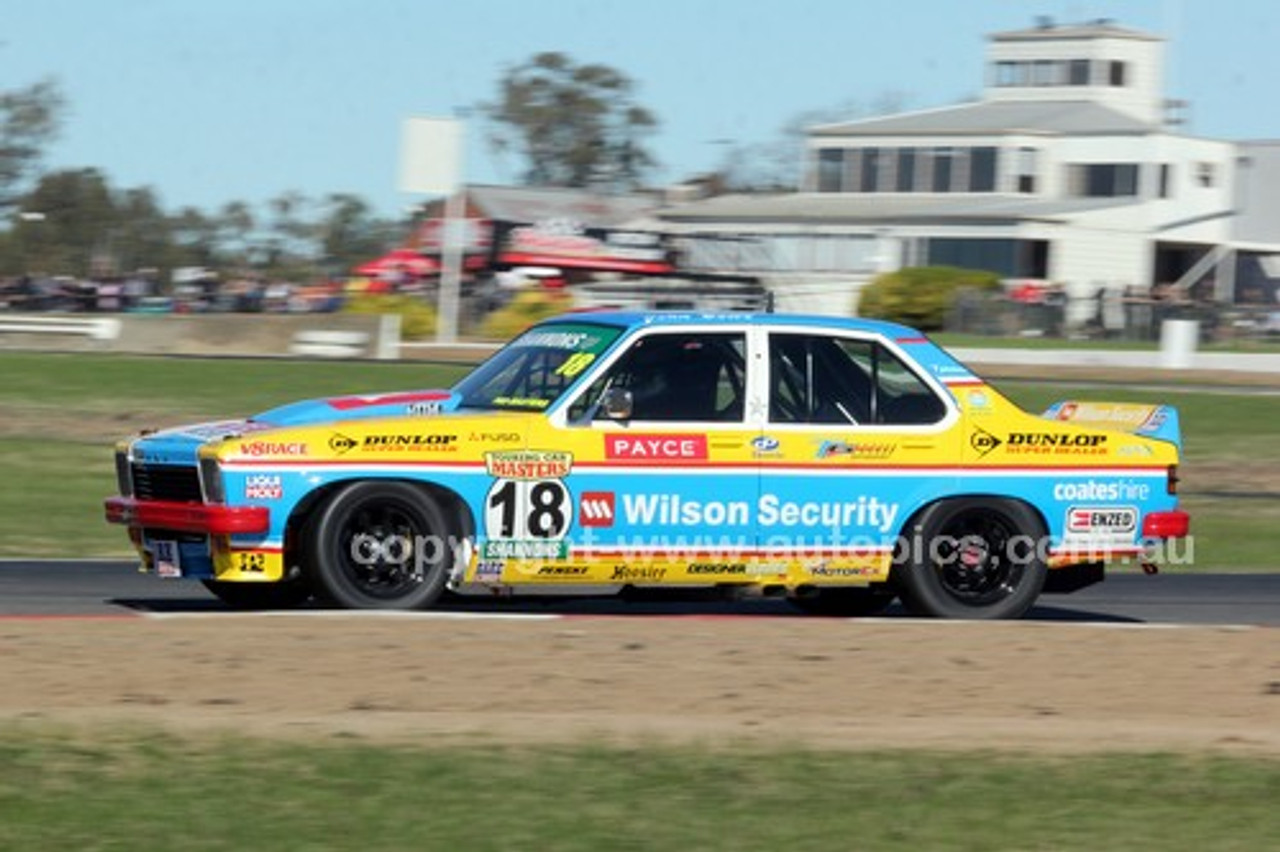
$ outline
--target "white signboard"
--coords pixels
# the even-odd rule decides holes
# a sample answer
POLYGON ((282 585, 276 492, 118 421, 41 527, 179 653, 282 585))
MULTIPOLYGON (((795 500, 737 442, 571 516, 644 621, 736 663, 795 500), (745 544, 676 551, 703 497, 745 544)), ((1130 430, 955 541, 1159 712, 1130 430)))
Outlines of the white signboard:
POLYGON ((460 182, 463 169, 463 126, 460 120, 449 118, 432 118, 416 117, 406 119, 403 127, 399 187, 400 192, 428 195, 448 195, 454 193, 460 182))

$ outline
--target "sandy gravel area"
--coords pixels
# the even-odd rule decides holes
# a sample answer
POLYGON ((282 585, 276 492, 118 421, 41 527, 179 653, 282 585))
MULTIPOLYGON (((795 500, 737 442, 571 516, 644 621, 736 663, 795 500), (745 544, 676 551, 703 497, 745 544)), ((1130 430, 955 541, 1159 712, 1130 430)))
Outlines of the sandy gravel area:
POLYGON ((1150 629, 1032 623, 985 624, 858 621, 813 618, 597 617, 527 620, 291 615, 217 617, 171 619, 5 619, 0 624, 0 719, 29 724, 96 728, 122 721, 147 728, 313 739, 356 737, 389 742, 478 742, 663 741, 732 744, 741 740, 834 748, 903 747, 1012 749, 1057 752, 1108 750, 1212 750, 1280 756, 1280 637, 1275 630, 1209 627, 1150 629))

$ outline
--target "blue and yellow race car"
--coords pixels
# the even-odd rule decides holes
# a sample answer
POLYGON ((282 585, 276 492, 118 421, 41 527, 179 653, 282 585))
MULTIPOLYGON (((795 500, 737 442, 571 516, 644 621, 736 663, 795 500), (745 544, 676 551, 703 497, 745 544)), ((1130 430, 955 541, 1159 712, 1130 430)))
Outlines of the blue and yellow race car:
POLYGON ((1107 561, 1145 559, 1162 541, 1187 535, 1189 522, 1176 497, 1180 434, 1177 411, 1167 406, 1062 401, 1043 415, 1027 414, 920 333, 888 322, 786 315, 598 312, 567 315, 533 326, 449 389, 305 401, 239 420, 170 429, 121 442, 115 454, 120 494, 106 500, 106 519, 126 526, 146 569, 161 576, 197 578, 233 606, 258 608, 294 605, 313 597, 350 608, 426 608, 444 593, 606 593, 642 587, 785 595, 807 611, 873 614, 898 597, 911 612, 938 617, 1007 618, 1023 615, 1046 587, 1068 589, 1101 579, 1107 561))

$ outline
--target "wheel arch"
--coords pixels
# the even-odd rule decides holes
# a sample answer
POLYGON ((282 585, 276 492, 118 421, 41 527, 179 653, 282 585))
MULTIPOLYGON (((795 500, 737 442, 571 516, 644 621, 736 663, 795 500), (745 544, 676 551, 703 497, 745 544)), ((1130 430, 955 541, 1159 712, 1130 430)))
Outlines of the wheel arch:
POLYGON ((899 537, 909 534, 913 526, 932 508, 941 504, 964 500, 989 500, 994 502, 1015 503, 1027 508, 1038 518, 1047 535, 1050 529, 1047 517, 1039 507, 1030 501, 1021 497, 989 492, 964 492, 938 497, 921 504, 908 516, 898 530, 899 537))
POLYGON ((417 479, 401 476, 352 476, 328 482, 310 492, 292 508, 285 526, 284 539, 284 555, 286 567, 296 565, 302 556, 302 534, 314 513, 343 488, 365 482, 395 482, 407 484, 422 492, 425 496, 436 501, 452 525, 450 532, 460 539, 474 540, 476 533, 476 520, 468 503, 457 491, 434 481, 417 479))

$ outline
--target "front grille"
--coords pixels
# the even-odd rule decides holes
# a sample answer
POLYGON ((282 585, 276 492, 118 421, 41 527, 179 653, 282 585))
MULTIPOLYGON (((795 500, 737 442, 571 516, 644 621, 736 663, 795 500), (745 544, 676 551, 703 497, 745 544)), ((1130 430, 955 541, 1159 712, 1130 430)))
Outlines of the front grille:
POLYGON ((138 499, 183 502, 202 502, 202 495, 197 468, 193 466, 146 464, 133 464, 132 471, 134 495, 138 499))

